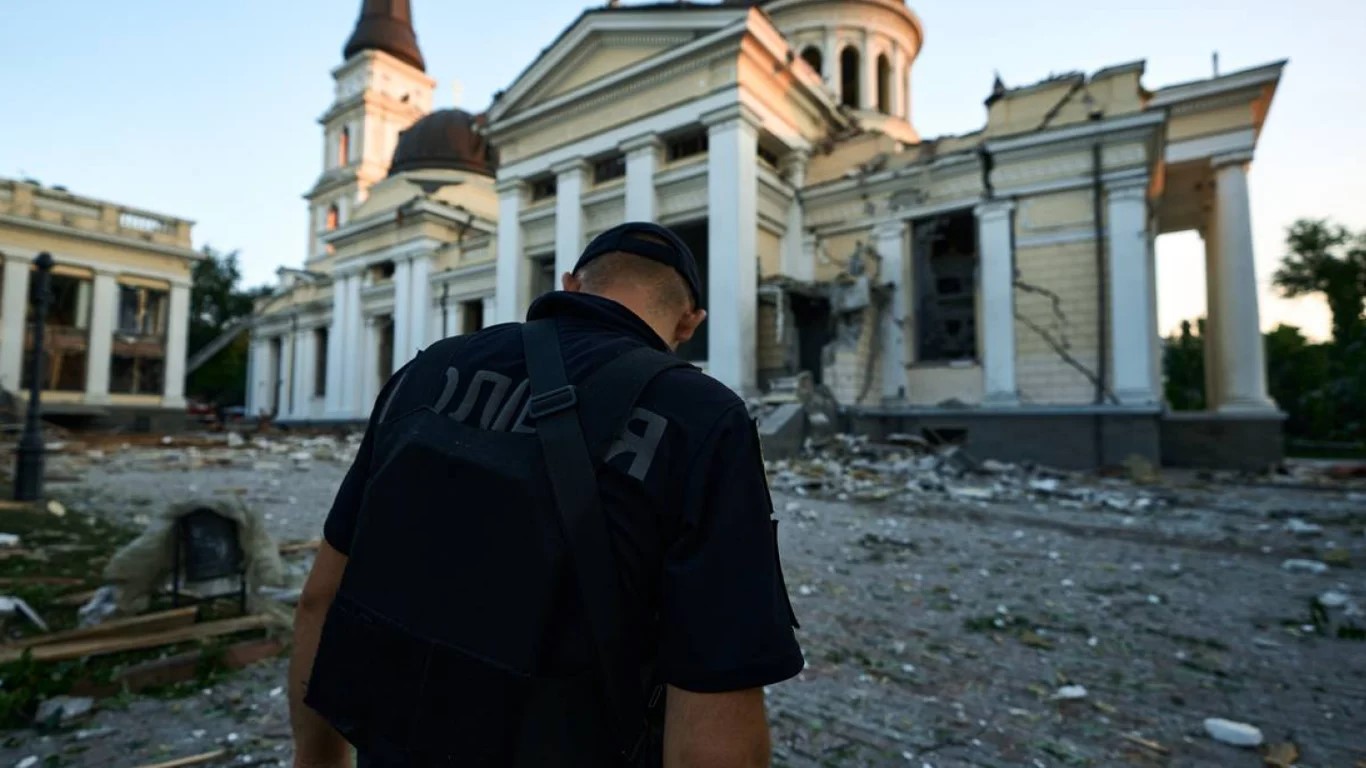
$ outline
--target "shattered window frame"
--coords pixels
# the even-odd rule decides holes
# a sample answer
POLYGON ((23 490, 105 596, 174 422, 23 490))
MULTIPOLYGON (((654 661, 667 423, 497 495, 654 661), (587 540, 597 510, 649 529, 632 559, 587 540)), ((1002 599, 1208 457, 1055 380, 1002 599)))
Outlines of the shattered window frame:
POLYGON ((169 307, 169 290, 139 285, 120 283, 118 287, 118 306, 117 323, 113 336, 110 360, 109 390, 110 394, 147 395, 160 395, 164 393, 165 377, 165 364, 169 307))
POLYGON ((980 359, 977 321, 979 252, 976 234, 976 218, 970 208, 914 222, 915 245, 913 250, 916 324, 915 363, 927 365, 950 365, 958 363, 977 363, 980 359))
MULTIPOLYGON (((54 271, 49 278, 50 301, 45 320, 42 390, 46 391, 85 392, 90 362, 89 357, 91 321, 93 298, 93 276, 54 271)), ((27 389, 31 384, 34 374, 30 353, 34 345, 33 322, 35 311, 36 280, 30 280, 25 311, 24 349, 20 387, 27 389)))

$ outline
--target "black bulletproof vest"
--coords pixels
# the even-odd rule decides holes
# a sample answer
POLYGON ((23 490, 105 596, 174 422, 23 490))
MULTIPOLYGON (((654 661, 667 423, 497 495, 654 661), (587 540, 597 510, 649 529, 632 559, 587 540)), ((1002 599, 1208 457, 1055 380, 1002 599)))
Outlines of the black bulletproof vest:
MULTIPOLYGON (((411 766, 607 766, 623 764, 622 729, 613 725, 611 676, 640 683, 641 660, 624 655, 604 677, 602 645, 595 641, 595 620, 605 604, 598 590, 585 599, 578 587, 587 576, 575 566, 575 546, 569 544, 545 458, 550 452, 569 465, 557 449, 541 444, 552 433, 549 413, 538 435, 538 402, 533 397, 525 414, 497 432, 462 424, 427 405, 383 416, 375 428, 373 461, 343 580, 325 623, 305 701, 363 753, 381 763, 411 766)), ((646 382, 662 371, 685 364, 656 350, 638 350, 599 369, 578 388, 561 386, 544 401, 583 424, 581 447, 597 467, 646 382)), ((531 362, 532 395, 547 394, 531 362)), ((538 325, 555 345, 553 320, 538 325)), ((644 701, 643 687, 625 698, 644 701)))

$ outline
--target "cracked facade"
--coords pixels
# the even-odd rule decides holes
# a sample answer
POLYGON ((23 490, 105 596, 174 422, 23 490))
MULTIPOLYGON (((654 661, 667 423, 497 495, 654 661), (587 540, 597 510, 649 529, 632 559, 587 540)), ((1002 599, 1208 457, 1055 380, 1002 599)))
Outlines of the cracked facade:
MULTIPOLYGON (((654 219, 678 229, 703 262, 709 331, 682 353, 743 394, 761 391, 771 379, 809 369, 845 406, 855 428, 871 431, 953 428, 983 455, 1075 465, 1116 462, 1133 453, 1177 463, 1261 463, 1277 457, 1280 414, 1267 395, 1253 264, 1247 171, 1285 62, 1152 90, 1144 86, 1142 61, 1010 89, 998 81, 987 97, 985 127, 967 135, 925 139, 913 128, 910 74, 926 33, 920 19, 899 0, 775 0, 753 3, 622 5, 584 11, 481 115, 431 109, 433 89, 413 42, 372 35, 335 71, 336 101, 323 115, 325 171, 308 196, 310 249, 302 269, 282 270, 279 290, 261 303, 253 337, 249 408, 290 422, 346 421, 364 418, 386 375, 436 337, 521 318, 532 298, 556 284, 591 236, 625 219, 654 219), (1210 412, 1181 418, 1164 413, 1153 242, 1159 234, 1185 230, 1204 235, 1210 300, 1210 412), (1235 456, 1208 449, 1235 440, 1265 446, 1235 456)), ((408 2, 373 5, 410 30, 408 2)))

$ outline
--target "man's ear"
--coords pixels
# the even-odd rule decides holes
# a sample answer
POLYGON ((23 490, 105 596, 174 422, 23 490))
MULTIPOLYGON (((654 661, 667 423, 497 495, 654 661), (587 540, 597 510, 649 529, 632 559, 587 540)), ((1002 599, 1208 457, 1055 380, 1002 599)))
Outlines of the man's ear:
POLYGON ((674 329, 674 348, 690 340, 707 316, 706 311, 701 309, 686 311, 679 319, 674 329))
POLYGON ((582 291, 582 280, 572 273, 567 272, 562 275, 561 283, 563 291, 574 293, 582 291))

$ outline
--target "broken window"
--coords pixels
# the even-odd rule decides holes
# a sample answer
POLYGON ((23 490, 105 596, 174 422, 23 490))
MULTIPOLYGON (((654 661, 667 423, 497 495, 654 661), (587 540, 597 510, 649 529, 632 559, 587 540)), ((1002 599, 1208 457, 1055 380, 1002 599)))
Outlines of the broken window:
POLYGON ((841 74, 841 103, 848 107, 856 109, 860 107, 860 94, 859 90, 860 72, 860 54, 856 48, 849 46, 843 50, 840 57, 841 74))
POLYGON ((808 46, 802 51, 801 58, 818 74, 823 74, 823 57, 821 51, 815 46, 808 46))
POLYGON ((396 270, 396 266, 394 262, 390 260, 386 260, 372 265, 368 270, 370 284, 377 284, 386 281, 392 280, 396 270))
POLYGON ((555 197, 557 193, 557 177, 551 175, 547 175, 530 181, 530 200, 534 202, 555 197))
MULTIPOLYGON (((84 392, 86 386, 89 342, 88 337, 92 295, 92 282, 89 278, 65 274, 51 274, 49 284, 51 298, 45 320, 43 361, 39 365, 43 373, 41 384, 43 390, 84 392)), ((22 387, 27 388, 31 385, 34 373, 31 358, 33 343, 34 297, 30 295, 26 313, 25 349, 23 363, 22 387)), ((36 280, 30 283, 31 288, 36 285, 36 280)))
POLYGON ((975 217, 970 209, 915 221, 914 276, 917 339, 917 361, 932 364, 977 360, 976 297, 976 276, 978 264, 975 217))
POLYGON ((708 149, 708 133, 704 128, 670 138, 666 143, 666 154, 667 162, 673 162, 690 157, 706 153, 708 149))
POLYGON ((626 163, 624 154, 617 153, 596 161, 593 166, 594 184, 601 184, 626 176, 626 163))
POLYGON ((483 300, 472 300, 461 302, 461 334, 469 334, 477 332, 484 327, 483 300))
POLYGON ((143 286, 120 285, 117 321, 111 352, 109 389, 111 393, 155 395, 163 394, 164 386, 166 334, 169 295, 167 291, 143 286))
POLYGON ((314 372, 313 393, 315 397, 325 397, 327 381, 327 368, 329 333, 328 328, 324 327, 314 329, 314 372))

